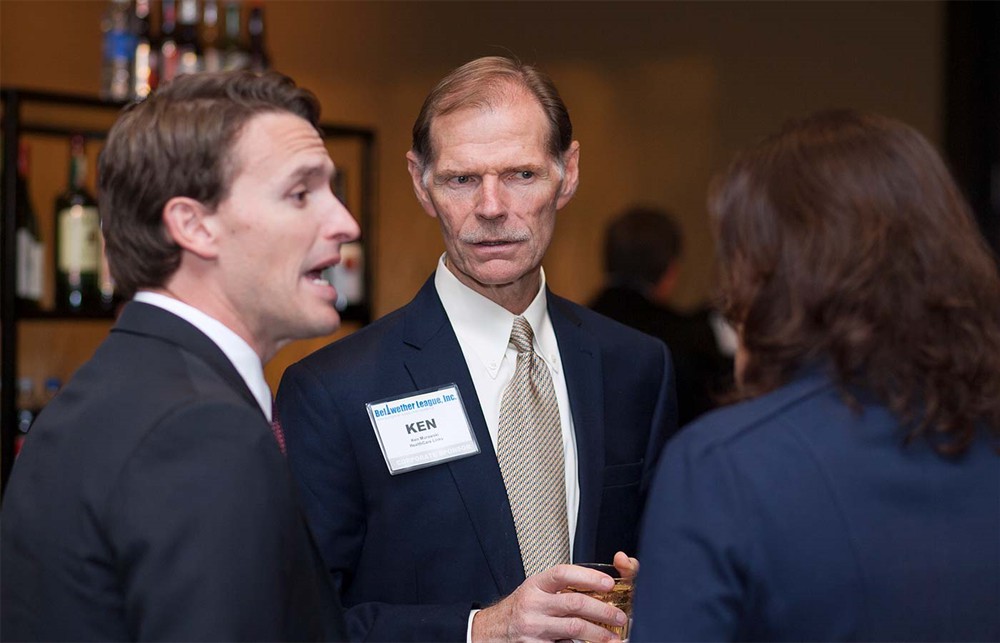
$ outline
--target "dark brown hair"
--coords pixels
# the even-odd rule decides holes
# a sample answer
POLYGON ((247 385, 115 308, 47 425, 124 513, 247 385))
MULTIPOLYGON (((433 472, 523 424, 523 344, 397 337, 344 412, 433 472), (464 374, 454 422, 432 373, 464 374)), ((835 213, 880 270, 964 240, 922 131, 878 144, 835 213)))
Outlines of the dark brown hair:
POLYGON ((127 106, 111 129, 99 162, 99 203, 110 271, 121 294, 128 299, 140 288, 162 286, 180 265, 180 248, 168 237, 162 222, 163 209, 169 199, 180 196, 192 198, 213 209, 228 196, 228 190, 238 171, 232 152, 240 132, 253 117, 262 113, 288 111, 317 125, 320 105, 312 93, 296 86, 290 78, 274 72, 259 75, 248 72, 224 72, 180 76, 139 103, 127 106))
POLYGON ((488 107, 512 96, 512 91, 526 91, 537 99, 547 118, 550 128, 548 145, 550 154, 561 163, 563 154, 572 144, 572 126, 567 109, 551 79, 537 68, 507 57, 491 56, 473 60, 454 70, 438 83, 426 98, 413 127, 412 150, 425 168, 436 160, 431 138, 431 127, 435 118, 469 107, 488 107))
POLYGON ((610 277, 616 281, 646 287, 656 284, 672 264, 680 258, 683 242, 681 228, 670 213, 657 207, 637 205, 628 208, 610 222, 606 229, 604 247, 605 268, 610 277))
POLYGON ((1000 277, 967 205, 935 149, 916 130, 889 118, 850 111, 826 111, 786 125, 779 133, 737 156, 710 191, 709 207, 717 233, 724 311, 740 332, 747 358, 739 382, 743 396, 754 396, 780 387, 807 363, 827 363, 849 400, 855 387, 874 392, 908 427, 910 439, 925 435, 942 454, 959 454, 974 440, 979 422, 1000 430, 1000 277))

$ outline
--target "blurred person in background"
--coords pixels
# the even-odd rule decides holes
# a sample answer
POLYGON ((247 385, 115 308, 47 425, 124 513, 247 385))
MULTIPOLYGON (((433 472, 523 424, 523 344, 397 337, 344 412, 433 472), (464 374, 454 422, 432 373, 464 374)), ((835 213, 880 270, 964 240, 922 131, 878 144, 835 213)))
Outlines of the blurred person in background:
POLYGON ((282 75, 244 73, 183 75, 125 110, 110 130, 99 168, 100 206, 111 272, 128 302, 109 336, 39 416, 14 467, 4 499, 2 534, 2 633, 4 640, 82 640, 263 641, 344 640, 343 614, 311 540, 283 453, 283 438, 270 424, 272 403, 262 366, 288 340, 331 333, 339 324, 334 289, 319 277, 322 270, 338 261, 340 245, 359 236, 358 225, 329 189, 335 168, 317 129, 319 105, 314 95, 282 75))
POLYGON ((597 312, 665 341, 670 351, 676 374, 679 421, 681 426, 718 405, 717 401, 730 390, 732 382, 733 333, 720 315, 706 306, 687 313, 679 311, 668 303, 679 281, 682 267, 683 237, 681 227, 670 213, 658 207, 636 205, 626 209, 608 224, 604 237, 605 286, 589 305, 597 312))
POLYGON ((664 451, 650 497, 639 552, 643 565, 637 581, 633 640, 1000 640, 1000 299, 1000 277, 963 198, 935 149, 914 129, 885 117, 848 111, 830 111, 795 122, 738 156, 710 192, 709 207, 716 231, 726 315, 738 330, 737 387, 747 401, 711 413, 688 427, 664 451))

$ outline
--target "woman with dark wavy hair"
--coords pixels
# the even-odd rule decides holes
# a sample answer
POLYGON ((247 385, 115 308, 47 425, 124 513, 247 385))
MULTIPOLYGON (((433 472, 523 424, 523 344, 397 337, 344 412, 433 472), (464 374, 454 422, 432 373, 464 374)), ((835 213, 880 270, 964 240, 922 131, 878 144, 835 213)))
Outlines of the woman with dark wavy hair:
POLYGON ((850 111, 829 111, 796 122, 738 156, 712 187, 708 205, 716 231, 724 309, 742 341, 735 374, 743 401, 711 414, 685 429, 666 449, 650 497, 639 554, 642 562, 636 593, 634 640, 1000 640, 1000 276, 964 200, 934 148, 914 129, 888 118, 850 111))

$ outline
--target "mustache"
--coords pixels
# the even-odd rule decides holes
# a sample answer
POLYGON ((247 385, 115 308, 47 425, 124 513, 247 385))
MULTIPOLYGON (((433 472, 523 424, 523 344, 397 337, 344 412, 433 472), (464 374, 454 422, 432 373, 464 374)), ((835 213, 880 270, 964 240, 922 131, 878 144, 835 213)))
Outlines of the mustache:
POLYGON ((505 228, 501 226, 491 226, 487 225, 476 229, 460 233, 459 240, 464 243, 472 244, 488 242, 497 243, 510 243, 528 241, 531 237, 530 231, 524 229, 510 228, 505 228))

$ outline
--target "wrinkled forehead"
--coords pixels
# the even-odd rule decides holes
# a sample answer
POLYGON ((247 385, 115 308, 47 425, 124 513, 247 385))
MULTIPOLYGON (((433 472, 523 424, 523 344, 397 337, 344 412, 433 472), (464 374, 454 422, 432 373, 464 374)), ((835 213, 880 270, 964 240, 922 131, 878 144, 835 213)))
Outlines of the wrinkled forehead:
POLYGON ((522 86, 509 81, 497 84, 490 83, 475 93, 466 93, 449 101, 443 101, 441 108, 431 119, 429 127, 430 158, 426 159, 428 163, 434 163, 445 146, 464 143, 481 138, 486 127, 490 127, 489 133, 496 136, 497 140, 530 138, 539 140, 543 147, 548 147, 554 132, 551 124, 536 96, 522 86))
POLYGON ((490 157, 500 152, 520 155, 539 163, 560 160, 550 158, 550 126, 543 109, 531 95, 522 95, 493 101, 489 103, 469 105, 437 116, 431 123, 430 138, 433 155, 429 165, 455 158, 490 157))

